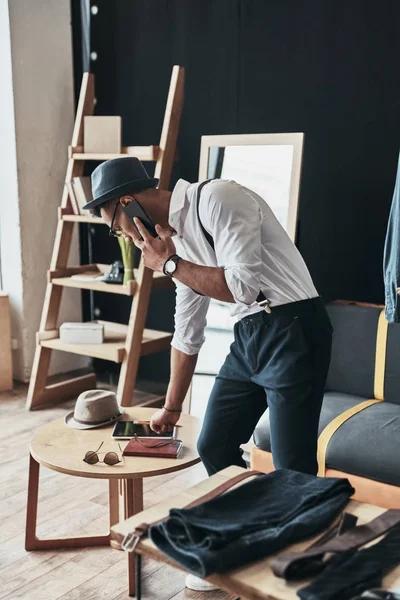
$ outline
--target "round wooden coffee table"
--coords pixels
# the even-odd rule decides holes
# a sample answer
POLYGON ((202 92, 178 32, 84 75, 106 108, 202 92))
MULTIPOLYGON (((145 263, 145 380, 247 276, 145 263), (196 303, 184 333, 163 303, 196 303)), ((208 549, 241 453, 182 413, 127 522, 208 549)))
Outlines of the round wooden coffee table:
MULTIPOLYGON (((183 443, 183 449, 177 459, 137 457, 121 457, 117 441, 123 450, 128 441, 111 439, 112 426, 88 430, 77 430, 69 428, 62 418, 47 424, 36 431, 30 446, 30 458, 25 545, 26 550, 81 547, 111 544, 114 548, 119 546, 111 541, 109 532, 103 535, 46 539, 39 539, 36 534, 39 476, 40 465, 68 475, 109 480, 109 503, 110 527, 143 510, 143 478, 182 470, 199 462, 196 446, 200 430, 200 421, 196 418, 182 413, 177 436, 183 443), (110 466, 100 463, 93 465, 87 464, 83 459, 87 451, 96 449, 104 442, 99 453, 101 460, 106 452, 115 451, 123 461, 115 466, 110 466)), ((155 408, 130 407, 125 409, 123 420, 149 421, 154 412, 155 408)))

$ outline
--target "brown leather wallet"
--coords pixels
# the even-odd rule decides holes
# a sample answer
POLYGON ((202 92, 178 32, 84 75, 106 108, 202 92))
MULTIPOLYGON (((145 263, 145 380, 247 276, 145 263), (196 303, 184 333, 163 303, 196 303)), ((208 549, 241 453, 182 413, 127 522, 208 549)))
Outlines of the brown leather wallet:
POLYGON ((146 438, 146 439, 136 437, 130 440, 123 452, 123 456, 136 456, 162 458, 177 458, 182 449, 183 445, 182 440, 159 440, 146 438))

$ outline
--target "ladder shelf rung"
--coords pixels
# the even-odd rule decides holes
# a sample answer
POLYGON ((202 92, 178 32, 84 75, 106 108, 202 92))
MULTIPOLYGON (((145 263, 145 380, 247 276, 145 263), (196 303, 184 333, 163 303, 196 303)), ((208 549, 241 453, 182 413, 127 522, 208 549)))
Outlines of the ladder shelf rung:
POLYGON ((83 146, 74 147, 70 147, 69 151, 70 155, 74 160, 93 161, 104 161, 117 158, 135 157, 139 158, 142 162, 149 161, 155 161, 158 159, 160 151, 160 147, 151 145, 149 146, 128 146, 122 147, 120 153, 85 153, 83 146))
POLYGON ((105 223, 102 218, 91 216, 89 213, 86 215, 64 214, 62 217, 63 220, 69 222, 87 223, 94 224, 101 224, 105 225, 105 223))
MULTIPOLYGON (((104 342, 101 344, 74 344, 62 342, 59 337, 40 341, 41 346, 52 349, 112 361, 118 363, 123 361, 125 353, 125 342, 128 329, 128 326, 117 323, 102 321, 93 321, 104 325, 104 342)), ((169 349, 172 338, 172 334, 168 332, 146 329, 144 329, 141 347, 141 356, 169 349)))
MULTIPOLYGON (((73 267, 69 267, 55 271, 49 271, 48 276, 49 281, 54 285, 87 290, 131 296, 133 296, 138 289, 137 280, 139 272, 138 269, 134 269, 134 279, 124 285, 120 284, 107 283, 95 278, 101 277, 110 269, 110 265, 104 264, 95 264, 73 267)), ((152 287, 152 291, 158 291, 175 287, 174 286, 173 280, 162 273, 156 272, 153 274, 152 287)))

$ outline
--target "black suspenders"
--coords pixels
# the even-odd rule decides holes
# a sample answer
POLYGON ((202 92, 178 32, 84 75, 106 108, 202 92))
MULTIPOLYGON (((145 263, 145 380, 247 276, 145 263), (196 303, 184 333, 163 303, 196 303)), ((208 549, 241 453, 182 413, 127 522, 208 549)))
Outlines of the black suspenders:
MULTIPOLYGON (((200 218, 200 213, 199 209, 200 203, 201 192, 205 185, 213 179, 210 179, 203 182, 198 186, 196 202, 197 213, 198 221, 204 236, 209 244, 213 250, 215 250, 215 246, 213 238, 204 227, 200 218)), ((265 296, 261 291, 256 300, 259 303, 267 300, 265 296)), ((198 295, 204 295, 194 290, 198 295)))
POLYGON ((201 183, 198 188, 197 193, 196 203, 197 207, 197 215, 200 226, 205 237, 212 249, 215 250, 214 240, 204 227, 201 221, 200 217, 200 213, 199 209, 201 192, 205 185, 211 181, 212 181, 212 178, 201 183))

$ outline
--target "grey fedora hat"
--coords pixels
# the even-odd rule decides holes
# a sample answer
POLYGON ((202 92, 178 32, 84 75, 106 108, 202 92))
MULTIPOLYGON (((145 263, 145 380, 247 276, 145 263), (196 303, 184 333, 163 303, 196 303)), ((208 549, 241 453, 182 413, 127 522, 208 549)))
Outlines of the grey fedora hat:
POLYGON ((150 178, 146 170, 140 160, 135 157, 129 157, 125 158, 118 158, 106 161, 100 164, 92 173, 91 178, 93 196, 93 200, 84 206, 83 209, 89 210, 100 206, 109 200, 116 197, 150 188, 156 188, 159 182, 158 178, 150 178))
POLYGON ((124 410, 119 406, 115 392, 107 390, 95 389, 93 390, 88 390, 80 394, 76 402, 74 410, 66 415, 64 419, 65 424, 74 429, 91 429, 112 424, 123 416, 124 410))

